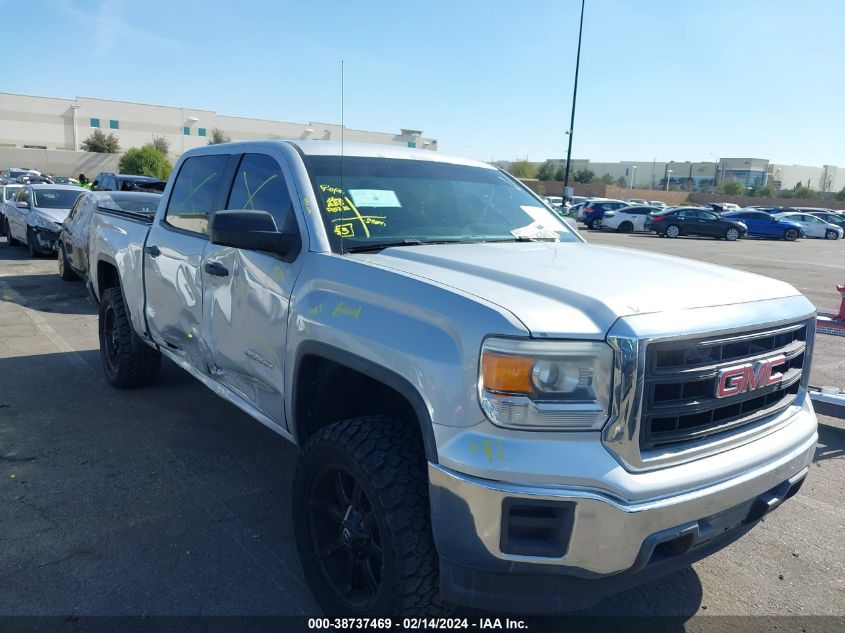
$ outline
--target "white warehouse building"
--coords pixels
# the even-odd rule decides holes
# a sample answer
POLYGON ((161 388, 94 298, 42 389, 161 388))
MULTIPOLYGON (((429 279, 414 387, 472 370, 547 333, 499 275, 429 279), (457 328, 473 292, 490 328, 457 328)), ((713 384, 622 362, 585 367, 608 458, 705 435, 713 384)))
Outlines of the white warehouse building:
MULTIPOLYGON (((64 175, 75 175, 79 171, 90 171, 83 158, 84 153, 74 162, 71 156, 63 156, 58 152, 78 152, 83 141, 95 130, 116 134, 122 151, 152 142, 153 137, 163 137, 169 142, 171 163, 175 161, 183 152, 194 147, 206 145, 213 130, 218 129, 233 140, 270 139, 340 139, 342 126, 330 123, 295 123, 220 115, 212 110, 151 105, 87 97, 69 99, 0 93, 0 168, 22 164, 16 160, 28 162, 25 166, 64 175), (21 149, 40 151, 22 153, 21 149)), ((437 140, 423 137, 420 130, 402 129, 396 134, 344 128, 344 140, 397 145, 437 150, 437 140)), ((97 169, 104 169, 103 164, 110 157, 116 165, 116 155, 98 156, 97 169)))

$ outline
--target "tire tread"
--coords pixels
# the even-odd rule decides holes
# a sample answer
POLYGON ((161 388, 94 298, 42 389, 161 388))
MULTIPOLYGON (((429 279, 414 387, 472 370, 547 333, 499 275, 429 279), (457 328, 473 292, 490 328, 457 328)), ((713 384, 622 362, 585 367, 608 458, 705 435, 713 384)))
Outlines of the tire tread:
POLYGON ((161 353, 149 347, 140 340, 132 329, 128 314, 120 288, 114 287, 106 290, 103 294, 100 311, 100 342, 102 358, 106 375, 112 385, 119 388, 135 387, 149 384, 157 378, 161 365, 161 353), (109 303, 113 305, 120 337, 119 366, 118 371, 113 375, 109 372, 105 357, 105 347, 102 340, 102 329, 104 309, 109 303))
MULTIPOLYGON (((396 613, 403 616, 430 615, 448 611, 449 607, 439 596, 439 561, 432 536, 425 457, 421 437, 410 424, 385 415, 371 415, 342 421, 324 427, 315 433, 305 446, 300 459, 306 462, 318 446, 329 443, 350 453, 353 460, 361 466, 375 492, 377 503, 382 509, 389 534, 383 535, 382 539, 389 539, 396 555, 396 568, 393 575, 391 604, 396 613)), ((294 484, 295 491, 308 484, 302 480, 304 470, 298 467, 294 484)))

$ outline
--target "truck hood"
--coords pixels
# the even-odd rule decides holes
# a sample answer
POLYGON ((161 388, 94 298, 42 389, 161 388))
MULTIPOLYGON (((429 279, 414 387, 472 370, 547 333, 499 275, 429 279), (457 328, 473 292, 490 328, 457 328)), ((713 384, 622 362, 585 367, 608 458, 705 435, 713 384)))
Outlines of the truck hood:
POLYGON ((43 216, 59 224, 63 224, 70 212, 70 209, 35 207, 30 211, 43 216))
POLYGON ((372 264, 428 279, 489 301, 509 311, 523 323, 534 337, 602 338, 617 319, 625 316, 741 303, 800 295, 791 285, 759 275, 691 260, 630 249, 575 243, 529 243, 434 245, 388 248, 377 254, 354 255, 372 264))

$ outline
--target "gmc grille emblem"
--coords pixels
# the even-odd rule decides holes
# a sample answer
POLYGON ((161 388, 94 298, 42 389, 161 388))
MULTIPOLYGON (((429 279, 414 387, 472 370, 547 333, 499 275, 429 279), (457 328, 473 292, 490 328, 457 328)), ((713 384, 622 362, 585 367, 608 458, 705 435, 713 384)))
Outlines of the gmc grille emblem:
POLYGON ((779 372, 773 372, 774 368, 786 364, 785 356, 780 355, 775 357, 733 367, 721 369, 718 374, 716 389, 716 398, 722 398, 737 395, 749 391, 753 391, 763 387, 780 383, 783 378, 783 374, 779 372))

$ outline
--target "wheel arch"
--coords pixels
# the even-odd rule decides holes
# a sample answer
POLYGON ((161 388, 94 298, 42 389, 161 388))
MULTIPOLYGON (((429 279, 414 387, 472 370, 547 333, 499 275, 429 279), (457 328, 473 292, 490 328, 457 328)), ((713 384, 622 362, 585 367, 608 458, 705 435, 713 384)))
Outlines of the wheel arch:
POLYGON ((316 341, 306 341, 299 346, 295 360, 290 403, 291 432, 299 446, 303 446, 316 431, 325 426, 343 419, 378 413, 409 417, 419 430, 427 459, 437 464, 437 452, 430 412, 421 394, 409 381, 395 372, 375 362, 331 345, 316 341), (332 381, 342 370, 343 380, 332 381))

